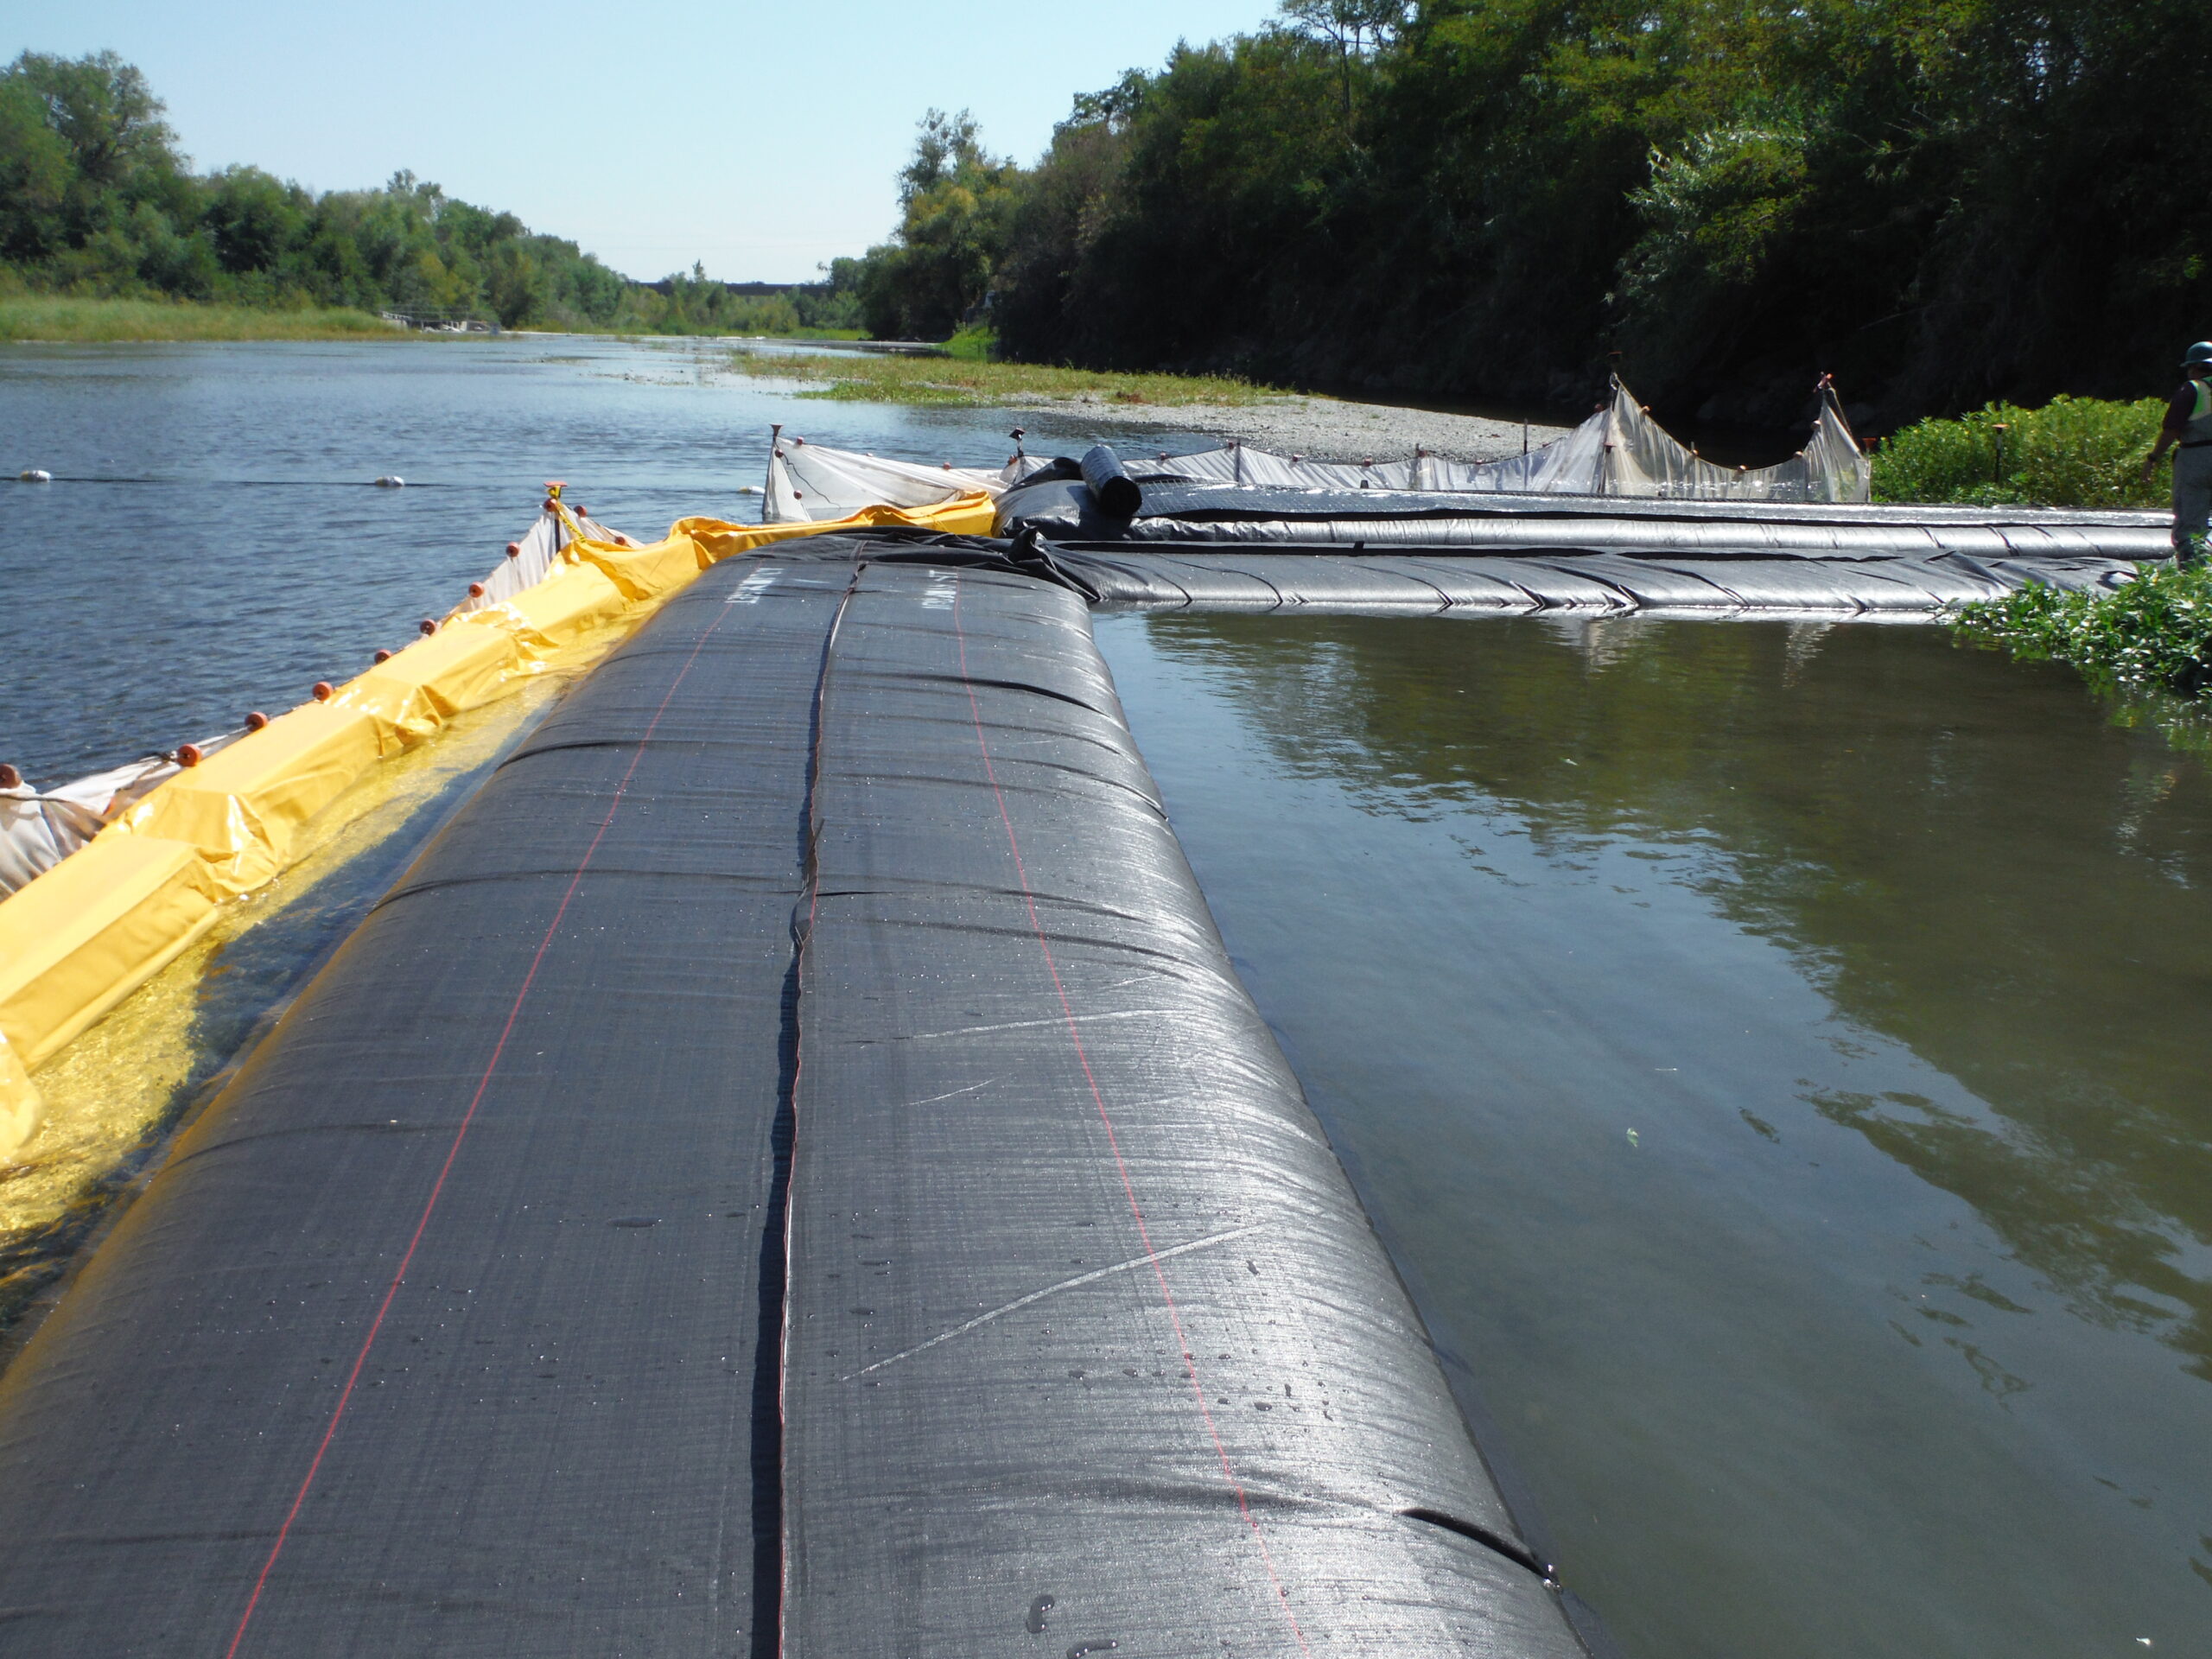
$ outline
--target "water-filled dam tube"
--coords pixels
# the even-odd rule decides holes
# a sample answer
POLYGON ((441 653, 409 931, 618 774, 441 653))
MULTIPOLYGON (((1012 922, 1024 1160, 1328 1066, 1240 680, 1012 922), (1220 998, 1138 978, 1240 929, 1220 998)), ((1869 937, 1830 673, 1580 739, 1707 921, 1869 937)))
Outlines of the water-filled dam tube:
POLYGON ((1996 597, 2031 582, 2066 588, 2109 588, 2133 578, 2133 563, 2094 556, 1981 558, 1961 553, 1840 559, 1697 556, 1617 551, 1485 552, 1451 547, 1412 547, 1369 553, 1338 546, 1299 547, 1051 542, 1039 538, 1022 544, 1027 556, 1104 603, 1121 607, 1261 611, 1282 609, 1402 614, 1515 614, 1543 612, 1645 614, 1694 618, 1783 617, 1925 621, 1948 605, 1996 597))
POLYGON ((61 1655, 371 1651, 486 1655, 1197 1652, 1559 1656, 1583 1650, 1456 1414, 1414 1314, 1271 1039, 1234 976, 1091 645, 1084 596, 971 548, 902 549, 836 537, 708 569, 575 690, 426 850, 194 1125, 0 1383, 0 1604, 25 1649, 61 1655))
POLYGON ((1560 1654, 1574 1647, 1463 1430, 1415 1319, 1274 1043, 1235 976, 1120 710, 1079 595, 1021 577, 960 567, 874 566, 861 575, 843 621, 823 698, 814 855, 800 986, 787 1395, 788 1651, 797 1656, 1020 1651, 1025 1620, 1050 1629, 1053 1652, 1116 1643, 1126 1651, 1560 1654))
POLYGON ((1009 490, 999 501, 995 533, 1011 537, 1028 529, 1057 541, 1450 547, 1494 552, 1626 551, 1687 556, 1925 557, 1952 551, 1978 557, 2089 556, 2130 561, 2171 556, 2170 520, 2158 513, 1715 501, 1628 497, 1430 493, 1405 490, 1322 490, 1194 483, 1132 470, 1142 494, 1135 517, 1125 521, 1099 512, 1086 488, 1056 477, 1009 490))
POLYGON ((775 1599, 774 1360, 762 1369, 763 1281, 782 1269, 775 1157, 812 700, 844 573, 765 578, 756 559, 714 572, 714 592, 683 595, 575 691, 490 781, 373 912, 197 1124, 0 1382, 0 1596, 13 1641, 49 1654, 742 1650, 775 1599))

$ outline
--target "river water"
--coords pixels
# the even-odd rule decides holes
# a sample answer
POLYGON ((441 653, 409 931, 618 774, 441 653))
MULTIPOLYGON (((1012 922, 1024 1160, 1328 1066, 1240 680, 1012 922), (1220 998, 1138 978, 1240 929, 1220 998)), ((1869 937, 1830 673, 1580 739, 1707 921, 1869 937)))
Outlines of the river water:
POLYGON ((2212 779, 2154 734, 2119 730, 2068 671, 1955 649, 1936 629, 1764 624, 1214 617, 1103 618, 1098 630, 1141 743, 1243 977, 1291 1057, 1495 1450, 1527 1487, 1554 1557, 1636 1659, 1970 1659, 2212 1651, 2212 779))
POLYGON ((0 638, 10 665, 0 685, 0 757, 44 785, 236 726, 248 708, 276 712, 367 666, 376 649, 409 643, 421 618, 449 608, 534 518, 544 480, 560 477, 601 522, 646 539, 688 513, 757 519, 758 502, 736 492, 763 479, 772 421, 836 444, 910 459, 998 467, 1008 456, 1007 428, 1022 422, 1039 448, 1088 438, 1090 424, 991 409, 910 408, 801 399, 794 385, 729 373, 726 343, 509 337, 294 344, 0 346, 0 638), (54 474, 51 486, 13 482, 29 467, 54 474), (370 486, 386 474, 408 481, 399 491, 370 486))
MULTIPOLYGON (((1098 628, 1135 727, 1247 982, 1282 1039, 1444 1351, 1456 1384, 1558 1561, 1635 1659, 1955 1659, 2212 1652, 2212 779, 2154 734, 2115 728, 2069 673, 1955 650, 1934 630, 1738 624, 1103 617, 1098 628)), ((511 338, 492 341, 0 349, 0 468, 48 467, 54 486, 0 485, 0 755, 46 782, 219 729, 358 669, 491 566, 556 475, 602 520, 645 536, 686 512, 747 517, 772 423, 887 455, 997 465, 1008 413, 816 402, 721 369, 725 346, 511 338)), ((143 1120, 156 1124, 293 985, 509 740, 493 727, 452 743, 448 780, 334 867, 285 921, 209 946, 191 1052, 143 1120)), ((1094 423, 1027 416, 1036 447, 1074 444, 1094 423)), ((140 997, 93 1035, 124 1046, 140 997)), ((111 1090, 91 1055, 81 1096, 111 1090)))

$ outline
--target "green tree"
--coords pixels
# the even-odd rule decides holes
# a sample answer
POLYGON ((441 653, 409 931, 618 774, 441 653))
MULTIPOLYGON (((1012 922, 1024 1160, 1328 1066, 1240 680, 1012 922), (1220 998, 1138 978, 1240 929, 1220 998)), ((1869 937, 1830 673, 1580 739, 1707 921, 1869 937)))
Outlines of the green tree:
POLYGON ((1409 8, 1408 0, 1282 0, 1281 14, 1297 29, 1334 46, 1338 57, 1344 119, 1349 124, 1353 118, 1354 62, 1384 47, 1404 23, 1409 8))
POLYGON ((892 243, 869 250, 860 280, 861 307, 869 331, 880 337, 946 339, 981 307, 1007 247, 1019 168, 983 149, 974 118, 965 111, 951 117, 934 108, 924 116, 912 158, 899 175, 901 222, 892 243))
POLYGON ((73 177, 73 159, 66 143, 48 123, 48 107, 35 88, 13 67, 0 73, 0 259, 32 262, 49 256, 66 243, 61 216, 73 177))
POLYGON ((1782 423, 1804 413, 1815 377, 1828 370, 1884 423, 2000 398, 2039 404, 2061 391, 2133 397, 2154 389, 2177 346, 2212 327, 2212 106, 2196 94, 2212 68, 2212 16, 2179 0, 1423 0, 1408 11, 1353 0, 1291 0, 1275 28, 1173 55, 1079 99, 1038 166, 1016 178, 1011 230, 992 280, 1005 350, 1109 368, 1236 367, 1262 378, 1582 406, 1613 365, 1668 412, 1782 423))

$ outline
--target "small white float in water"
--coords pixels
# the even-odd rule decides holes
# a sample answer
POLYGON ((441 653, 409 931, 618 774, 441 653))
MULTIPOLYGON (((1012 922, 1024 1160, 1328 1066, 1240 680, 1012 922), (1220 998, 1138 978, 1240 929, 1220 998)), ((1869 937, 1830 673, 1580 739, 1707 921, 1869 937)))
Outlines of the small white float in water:
POLYGON ((53 475, 48 470, 34 468, 22 471, 18 476, 18 481, 28 483, 46 483, 53 481, 53 475))
POLYGON ((397 474, 386 474, 378 477, 373 480, 375 486, 385 488, 398 488, 404 487, 404 480, 397 474))

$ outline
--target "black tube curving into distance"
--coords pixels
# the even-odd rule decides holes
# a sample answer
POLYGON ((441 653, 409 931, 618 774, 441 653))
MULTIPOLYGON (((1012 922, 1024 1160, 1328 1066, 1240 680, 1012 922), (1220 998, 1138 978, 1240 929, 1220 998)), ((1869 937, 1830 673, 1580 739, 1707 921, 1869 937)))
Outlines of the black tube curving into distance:
POLYGON ((1080 464, 1084 482, 1099 510, 1109 517, 1124 519, 1134 518, 1142 504, 1139 485, 1127 474, 1116 454, 1109 445, 1096 444, 1084 455, 1080 464))

